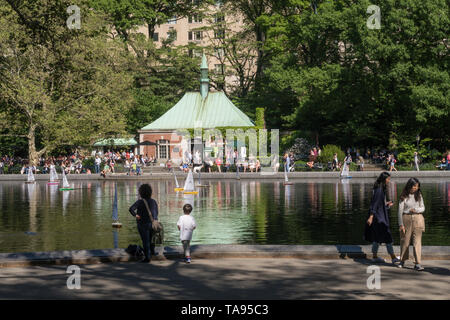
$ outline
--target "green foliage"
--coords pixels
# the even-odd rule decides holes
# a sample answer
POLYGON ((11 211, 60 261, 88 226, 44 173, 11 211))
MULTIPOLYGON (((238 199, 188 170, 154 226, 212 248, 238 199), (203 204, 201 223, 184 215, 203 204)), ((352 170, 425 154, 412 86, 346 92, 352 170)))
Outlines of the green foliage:
POLYGON ((425 145, 431 141, 432 140, 429 138, 422 139, 419 144, 419 148, 417 149, 415 143, 408 143, 404 142, 399 145, 400 152, 397 157, 398 157, 399 162, 410 166, 414 164, 414 152, 418 151, 419 157, 422 161, 420 162, 425 162, 432 159, 432 154, 430 149, 425 145))
POLYGON ((343 161, 345 157, 345 153, 341 150, 341 148, 335 145, 325 145, 322 150, 321 154, 318 158, 318 162, 326 164, 328 162, 332 161, 335 153, 337 153, 338 159, 341 163, 343 161))
POLYGON ((450 87, 448 43, 449 10, 445 0, 433 0, 424 2, 419 0, 384 0, 376 2, 382 11, 381 30, 370 30, 365 26, 369 15, 365 12, 371 1, 354 2, 334 1, 318 1, 317 15, 303 1, 282 1, 272 7, 273 12, 263 14, 259 20, 266 29, 265 51, 270 53, 270 60, 265 67, 263 85, 255 96, 254 105, 263 106, 261 100, 271 104, 276 117, 272 117, 271 110, 267 110, 267 118, 274 124, 294 129, 301 128, 319 136, 321 143, 332 143, 348 146, 395 146, 395 142, 390 135, 392 131, 408 140, 413 138, 419 133, 432 139, 431 144, 442 150, 447 147, 450 136, 446 127, 450 121, 450 87), (282 119, 281 123, 276 123, 276 119, 282 119))
POLYGON ((255 124, 257 128, 261 128, 261 129, 265 128, 264 110, 264 108, 256 108, 256 111, 255 124))

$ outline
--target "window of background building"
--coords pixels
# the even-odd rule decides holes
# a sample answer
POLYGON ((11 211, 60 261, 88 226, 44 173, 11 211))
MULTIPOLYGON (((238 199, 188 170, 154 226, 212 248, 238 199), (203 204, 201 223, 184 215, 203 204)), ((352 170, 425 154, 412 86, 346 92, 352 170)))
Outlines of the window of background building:
POLYGON ((158 158, 162 159, 166 159, 168 158, 169 150, 169 141, 167 140, 159 140, 158 143, 158 158))
POLYGON ((215 40, 216 39, 225 39, 225 30, 223 29, 219 29, 221 30, 216 30, 214 33, 215 40))
POLYGON ((203 51, 200 49, 189 49, 189 57, 202 57, 203 51))
POLYGON ((170 27, 168 32, 167 33, 167 39, 171 40, 173 41, 177 39, 177 31, 172 27, 170 27))
POLYGON ((215 48, 215 56, 220 59, 221 58, 225 57, 224 56, 224 49, 222 48, 215 48))
POLYGON ((214 17, 214 18, 215 23, 220 23, 225 21, 225 17, 224 14, 220 13, 216 13, 214 17))
POLYGON ((159 40, 159 33, 155 32, 153 35, 153 41, 158 42, 159 40))
POLYGON ((189 31, 188 34, 188 40, 202 40, 202 35, 203 37, 202 31, 189 31))
POLYGON ((188 19, 188 23, 202 23, 202 18, 201 14, 195 14, 197 15, 189 16, 188 19))
POLYGON ((224 73, 224 65, 222 64, 215 64, 215 73, 218 74, 223 75, 224 73))
POLYGON ((168 24, 176 24, 177 22, 177 17, 175 16, 173 17, 172 18, 168 20, 168 24))

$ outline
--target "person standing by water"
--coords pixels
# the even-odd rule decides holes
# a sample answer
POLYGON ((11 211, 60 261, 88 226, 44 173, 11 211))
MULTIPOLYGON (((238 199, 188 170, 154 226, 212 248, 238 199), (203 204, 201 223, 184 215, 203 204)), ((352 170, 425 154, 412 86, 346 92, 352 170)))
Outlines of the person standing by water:
POLYGON ((286 152, 283 158, 284 158, 285 164, 285 171, 288 172, 289 172, 290 164, 290 160, 291 160, 289 156, 288 152, 286 152))
POLYGON ((148 184, 144 184, 139 187, 139 194, 141 199, 137 200, 129 209, 129 212, 136 218, 137 224, 137 228, 141 238, 143 245, 145 258, 139 262, 147 263, 151 261, 151 255, 156 255, 155 250, 155 244, 151 242, 152 237, 153 233, 152 224, 149 211, 147 208, 147 205, 150 210, 154 220, 158 220, 158 206, 156 201, 151 198, 152 194, 152 187, 148 184))
POLYGON ((94 161, 95 172, 96 174, 100 173, 100 166, 102 161, 101 160, 97 154, 94 161))
POLYGON ((400 241, 401 251, 399 269, 404 266, 405 261, 409 259, 409 248, 411 241, 413 246, 415 263, 414 269, 420 271, 425 270, 421 265, 421 244, 422 234, 425 230, 425 224, 423 214, 425 208, 422 194, 420 188, 420 182, 415 178, 408 179, 408 181, 400 197, 400 200, 398 212, 398 217, 400 233, 400 241))
POLYGON ((184 215, 180 216, 177 225, 178 229, 180 232, 180 239, 183 245, 185 260, 186 264, 191 262, 190 249, 190 241, 192 240, 192 236, 193 232, 196 227, 196 223, 194 218, 190 214, 193 208, 191 204, 184 204, 183 209, 184 215))
POLYGON ((385 263, 384 259, 378 257, 378 252, 379 244, 384 243, 386 244, 387 250, 391 257, 393 264, 400 262, 399 258, 395 256, 392 244, 394 244, 390 230, 389 215, 389 210, 393 203, 392 201, 386 201, 387 191, 387 187, 390 181, 390 174, 387 172, 383 172, 377 179, 373 188, 373 196, 371 202, 369 213, 369 217, 365 226, 364 239, 372 243, 373 262, 378 262, 385 263))

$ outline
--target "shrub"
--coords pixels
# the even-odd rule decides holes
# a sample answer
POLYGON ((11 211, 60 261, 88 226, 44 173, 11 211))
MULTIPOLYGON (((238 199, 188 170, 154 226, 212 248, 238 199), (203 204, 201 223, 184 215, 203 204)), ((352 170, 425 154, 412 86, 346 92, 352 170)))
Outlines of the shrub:
POLYGON ((332 161, 335 153, 337 153, 338 159, 341 163, 344 160, 345 156, 344 152, 338 146, 334 145, 325 145, 322 150, 321 153, 322 154, 318 157, 318 161, 325 164, 332 161))

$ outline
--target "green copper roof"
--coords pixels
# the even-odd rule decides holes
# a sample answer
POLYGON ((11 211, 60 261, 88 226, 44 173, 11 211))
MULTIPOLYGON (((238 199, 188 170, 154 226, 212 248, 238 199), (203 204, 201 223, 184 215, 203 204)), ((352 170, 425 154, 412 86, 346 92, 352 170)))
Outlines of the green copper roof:
POLYGON ((133 138, 128 139, 122 138, 106 138, 108 139, 103 139, 98 141, 93 144, 93 146, 132 146, 137 144, 137 141, 133 138))
POLYGON ((150 124, 140 130, 161 130, 184 129, 195 129, 197 121, 201 121, 201 128, 207 128, 230 127, 253 127, 254 125, 249 118, 228 99, 224 92, 209 92, 206 98, 203 100, 201 94, 197 92, 187 92, 179 102, 159 118, 150 124))

